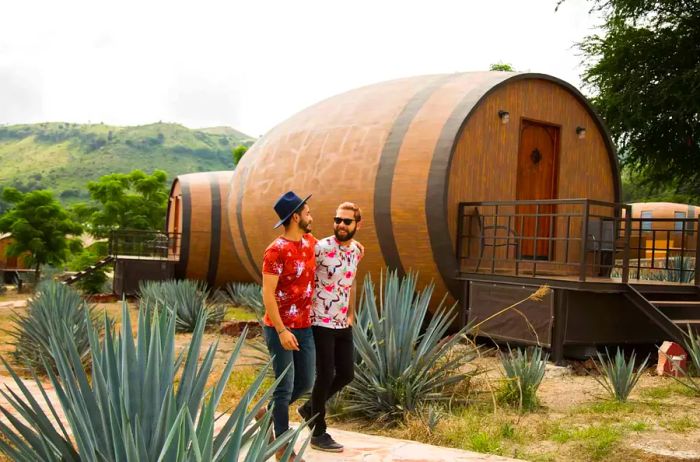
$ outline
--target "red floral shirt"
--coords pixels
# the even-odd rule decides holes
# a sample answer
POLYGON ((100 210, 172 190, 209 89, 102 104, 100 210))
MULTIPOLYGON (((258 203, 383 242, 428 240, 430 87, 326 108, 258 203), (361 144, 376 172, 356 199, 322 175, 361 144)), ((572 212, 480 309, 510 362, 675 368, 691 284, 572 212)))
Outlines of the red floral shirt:
MULTIPOLYGON (((275 292, 280 315, 285 326, 289 328, 306 328, 311 326, 311 313, 316 263, 314 251, 317 240, 310 234, 305 234, 300 241, 290 241, 281 236, 271 243, 265 250, 262 273, 280 276, 275 292)), ((263 320, 266 326, 274 327, 266 313, 263 320)))

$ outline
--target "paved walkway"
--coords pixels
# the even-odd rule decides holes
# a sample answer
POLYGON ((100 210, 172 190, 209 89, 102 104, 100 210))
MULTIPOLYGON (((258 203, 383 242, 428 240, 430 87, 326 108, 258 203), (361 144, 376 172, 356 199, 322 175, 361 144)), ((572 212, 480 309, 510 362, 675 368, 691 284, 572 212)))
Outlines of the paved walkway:
MULTIPOLYGON (((403 440, 332 429, 332 436, 346 447, 343 453, 328 453, 315 450, 309 446, 304 454, 305 461, 310 462, 473 462, 481 461, 496 462, 513 462, 517 460, 497 456, 434 446, 403 440)), ((25 384, 32 392, 47 413, 48 411, 35 382, 26 379, 25 384)), ((56 406, 62 421, 66 422, 52 386, 44 384, 44 388, 51 400, 56 406)), ((6 386, 15 391, 19 390, 11 377, 0 375, 0 387, 6 390, 6 386)), ((4 397, 0 395, 0 405, 10 410, 11 407, 4 397)))

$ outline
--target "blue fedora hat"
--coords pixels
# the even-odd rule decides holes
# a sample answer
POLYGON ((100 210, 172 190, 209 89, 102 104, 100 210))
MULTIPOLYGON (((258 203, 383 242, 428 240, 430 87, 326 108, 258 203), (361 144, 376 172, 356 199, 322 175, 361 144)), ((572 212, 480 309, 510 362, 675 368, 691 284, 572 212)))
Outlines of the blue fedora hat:
POLYGON ((280 221, 273 228, 277 228, 281 225, 299 209, 300 209, 311 196, 310 194, 303 200, 292 191, 289 191, 282 195, 277 201, 274 206, 274 211, 279 215, 280 221))

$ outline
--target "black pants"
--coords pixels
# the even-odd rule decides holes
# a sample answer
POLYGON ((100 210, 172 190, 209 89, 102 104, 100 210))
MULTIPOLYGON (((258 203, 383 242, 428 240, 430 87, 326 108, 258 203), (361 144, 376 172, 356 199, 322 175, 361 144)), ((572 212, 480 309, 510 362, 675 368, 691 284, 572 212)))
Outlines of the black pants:
POLYGON ((352 328, 336 329, 317 326, 312 326, 316 352, 316 377, 312 393, 311 402, 312 415, 318 414, 312 424, 314 428, 313 435, 318 437, 326 432, 327 426, 325 420, 325 409, 327 400, 353 380, 354 374, 354 354, 352 328))

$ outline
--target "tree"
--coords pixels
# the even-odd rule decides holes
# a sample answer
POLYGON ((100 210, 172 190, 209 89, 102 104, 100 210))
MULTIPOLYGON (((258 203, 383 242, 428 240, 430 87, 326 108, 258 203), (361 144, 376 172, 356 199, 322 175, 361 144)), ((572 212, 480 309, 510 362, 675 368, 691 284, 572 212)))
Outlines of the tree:
POLYGON ((512 72, 516 72, 513 68, 509 63, 505 63, 499 62, 500 63, 492 64, 488 67, 490 71, 499 71, 512 72))
POLYGON ((135 170, 127 174, 116 173, 103 176, 96 181, 88 183, 87 188, 91 198, 96 203, 91 205, 83 204, 74 207, 73 211, 78 218, 89 223, 91 233, 97 237, 107 237, 111 229, 125 229, 156 230, 163 229, 169 194, 166 173, 160 170, 155 170, 149 175, 139 170, 135 170))
POLYGON ((695 198, 700 198, 700 34, 700 2, 683 0, 593 0, 595 11, 602 13, 604 34, 587 36, 579 45, 585 57, 583 78, 585 86, 594 92, 593 103, 606 122, 618 147, 620 159, 624 168, 648 185, 660 190, 670 188, 677 191, 682 189, 695 198))
POLYGON ((4 188, 1 198, 12 206, 0 218, 0 232, 11 233, 13 242, 7 248, 7 256, 19 257, 26 253, 27 263, 35 268, 37 281, 40 277, 40 266, 47 264, 57 266, 66 261, 71 252, 78 252, 82 245, 77 237, 69 238, 68 235, 79 236, 82 232, 82 226, 71 219, 67 212, 55 198, 50 191, 40 190, 23 193, 14 188, 4 188))
POLYGON ((244 145, 239 145, 234 148, 233 148, 232 152, 234 161, 234 165, 237 165, 240 161, 243 156, 247 151, 248 150, 248 146, 244 145))

